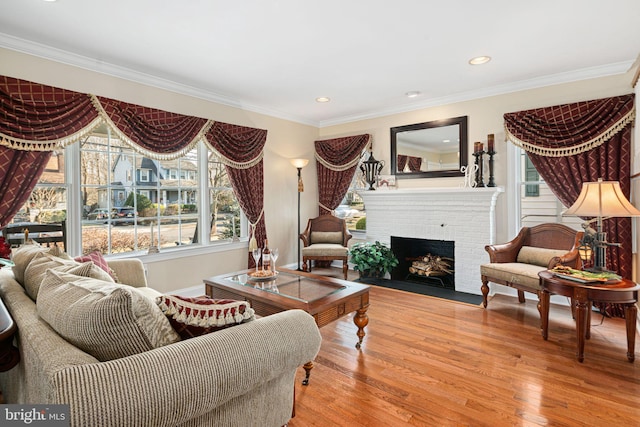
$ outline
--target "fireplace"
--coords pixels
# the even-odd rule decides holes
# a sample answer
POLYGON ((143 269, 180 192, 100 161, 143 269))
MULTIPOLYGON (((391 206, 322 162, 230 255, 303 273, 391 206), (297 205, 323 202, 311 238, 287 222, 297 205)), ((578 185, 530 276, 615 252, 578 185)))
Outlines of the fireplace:
POLYGON ((391 248, 399 262, 398 266, 392 270, 390 279, 416 282, 428 285, 441 287, 455 290, 455 272, 454 267, 455 243, 451 241, 391 236, 391 248))
POLYGON ((367 225, 366 238, 370 241, 378 240, 390 245, 392 236, 397 236, 455 242, 454 252, 455 290, 480 295, 480 264, 488 262, 488 253, 483 249, 485 245, 495 243, 495 209, 497 198, 503 191, 502 187, 465 188, 451 188, 424 188, 370 191, 363 191, 359 193, 364 199, 367 215, 367 225))

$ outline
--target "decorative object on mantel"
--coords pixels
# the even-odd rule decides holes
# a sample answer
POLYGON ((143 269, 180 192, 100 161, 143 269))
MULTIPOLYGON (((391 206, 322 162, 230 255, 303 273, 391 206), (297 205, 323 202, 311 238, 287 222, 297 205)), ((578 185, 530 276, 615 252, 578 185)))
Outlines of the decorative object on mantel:
POLYGON ((369 185, 368 190, 375 190, 374 185, 377 181, 378 176, 384 166, 384 161, 380 161, 376 160, 372 152, 372 146, 370 146, 369 153, 369 158, 365 161, 360 164, 360 169, 364 175, 366 181, 369 185))
MULTIPOLYGON (((300 233, 300 196, 301 192, 304 192, 304 186, 303 181, 301 175, 301 169, 308 164, 309 160, 307 159, 297 158, 299 159, 291 159, 290 162, 297 170, 298 184, 297 213, 297 222, 298 226, 297 231, 297 235, 301 234, 300 233)), ((298 246, 297 269, 299 271, 301 271, 300 260, 300 242, 298 238, 298 246)))
POLYGON ((477 185, 474 177, 478 169, 478 164, 473 164, 475 165, 463 166, 459 169, 464 175, 464 182, 460 186, 463 188, 473 188, 477 185))
POLYGON ((494 178, 494 162, 493 157, 496 153, 495 151, 495 147, 494 134, 489 134, 487 138, 488 139, 487 146, 487 153, 489 156, 489 163, 488 161, 489 169, 489 179, 486 187, 494 187, 496 186, 494 178))
POLYGON ((622 192, 619 182, 615 181, 604 181, 600 177, 597 182, 584 182, 580 193, 574 204, 562 215, 576 215, 582 217, 595 217, 583 223, 584 235, 580 246, 583 247, 583 252, 588 252, 585 247, 591 247, 594 258, 593 267, 586 270, 596 272, 608 272, 606 265, 606 249, 610 246, 620 246, 620 244, 607 242, 607 233, 603 231, 603 220, 613 217, 629 217, 640 216, 640 211, 629 202, 622 192), (597 225, 597 231, 590 226, 595 221, 597 225))
POLYGON ((396 179, 395 175, 379 175, 378 177, 377 188, 378 190, 395 188, 396 184, 396 179))
POLYGON ((474 151, 473 155, 475 158, 475 165, 477 166, 476 173, 476 187, 485 187, 483 175, 483 156, 485 152, 484 149, 484 144, 481 142, 474 142, 474 151))

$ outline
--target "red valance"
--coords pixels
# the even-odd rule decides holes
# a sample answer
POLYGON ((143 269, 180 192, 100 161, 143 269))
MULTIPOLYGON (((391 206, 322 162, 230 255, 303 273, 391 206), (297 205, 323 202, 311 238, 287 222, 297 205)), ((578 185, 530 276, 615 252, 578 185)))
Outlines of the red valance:
POLYGON ((215 122, 205 135, 208 142, 223 158, 223 162, 235 168, 245 168, 250 167, 258 163, 262 158, 263 149, 266 142, 267 131, 265 130, 240 126, 219 122, 215 122))
POLYGON ((363 151, 370 139, 370 134, 363 134, 361 135, 351 136, 319 141, 315 141, 316 158, 319 163, 332 170, 344 170, 352 167, 358 164, 363 151))
POLYGON ((553 157, 569 156, 588 151, 601 145, 635 119, 634 94, 629 94, 609 98, 559 105, 552 108, 547 107, 504 114, 506 136, 509 140, 529 152, 539 155, 553 157))

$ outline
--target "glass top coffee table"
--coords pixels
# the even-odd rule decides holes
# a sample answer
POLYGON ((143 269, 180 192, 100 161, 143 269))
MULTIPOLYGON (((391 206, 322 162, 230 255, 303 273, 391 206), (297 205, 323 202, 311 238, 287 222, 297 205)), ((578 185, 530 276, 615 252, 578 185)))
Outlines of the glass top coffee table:
MULTIPOLYGON (((369 306, 369 286, 336 278, 317 275, 301 271, 280 268, 276 277, 255 279, 248 275, 255 270, 249 270, 216 276, 204 280, 206 293, 210 298, 247 300, 258 315, 265 316, 291 309, 301 309, 313 316, 317 325, 321 327, 354 311, 354 322, 358 329, 356 348, 360 349, 365 333, 364 329, 368 323, 367 310, 369 306)), ((306 375, 303 384, 307 385, 312 365, 310 361, 305 366, 306 375)))

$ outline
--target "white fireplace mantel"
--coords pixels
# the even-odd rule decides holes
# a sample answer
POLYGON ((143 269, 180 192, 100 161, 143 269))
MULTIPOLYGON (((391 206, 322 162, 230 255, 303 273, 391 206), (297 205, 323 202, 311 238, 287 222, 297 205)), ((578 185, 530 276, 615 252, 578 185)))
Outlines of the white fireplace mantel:
POLYGON ((498 196, 504 191, 504 187, 464 188, 420 188, 389 190, 364 191, 358 192, 364 201, 367 217, 367 240, 378 240, 389 245, 392 236, 455 241, 455 286, 458 291, 480 294, 480 264, 488 262, 488 255, 484 249, 485 245, 495 243, 495 209, 498 196))

